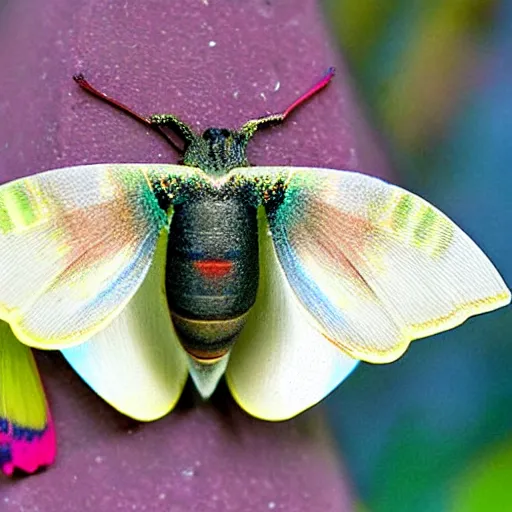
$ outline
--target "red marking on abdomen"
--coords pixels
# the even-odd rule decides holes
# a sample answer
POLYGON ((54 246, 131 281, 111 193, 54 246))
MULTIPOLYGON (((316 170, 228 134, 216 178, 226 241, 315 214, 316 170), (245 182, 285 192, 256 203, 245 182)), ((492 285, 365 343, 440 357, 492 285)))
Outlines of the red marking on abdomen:
POLYGON ((206 278, 221 278, 227 275, 231 271, 233 264, 230 260, 218 260, 212 259, 210 260, 195 261, 194 264, 195 268, 206 278))

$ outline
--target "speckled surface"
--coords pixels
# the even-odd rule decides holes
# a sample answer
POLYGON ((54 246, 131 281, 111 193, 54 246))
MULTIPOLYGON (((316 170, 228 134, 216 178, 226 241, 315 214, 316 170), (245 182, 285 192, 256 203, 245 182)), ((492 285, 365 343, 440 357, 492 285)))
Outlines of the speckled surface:
MULTIPOLYGON (((178 156, 162 140, 134 122, 81 92, 69 77, 81 71, 96 85, 145 114, 170 111, 202 130, 211 125, 237 127, 249 118, 282 109, 333 64, 339 69, 335 83, 281 127, 257 135, 248 152, 253 164, 295 164, 357 169, 384 175, 386 166, 353 100, 346 71, 331 45, 316 0, 180 0, 123 1, 95 0, 17 0, 2 8, 0 19, 0 175, 2 181, 51 168, 82 163, 109 162, 175 162, 178 156)), ((250 511, 265 510, 338 512, 352 510, 350 484, 323 421, 320 406, 287 423, 271 424, 251 419, 239 410, 223 387, 209 404, 201 404, 189 388, 176 412, 153 424, 137 425, 113 411, 84 386, 57 354, 42 354, 39 359, 56 423, 59 446, 58 462, 53 468, 32 477, 0 480, 0 510, 33 512, 138 510, 155 511, 250 511)))

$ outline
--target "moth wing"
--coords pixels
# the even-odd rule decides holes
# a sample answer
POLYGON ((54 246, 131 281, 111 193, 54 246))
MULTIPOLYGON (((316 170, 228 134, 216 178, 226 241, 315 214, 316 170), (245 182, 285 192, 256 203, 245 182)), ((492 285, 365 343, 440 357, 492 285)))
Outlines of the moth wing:
POLYGON ((375 363, 391 362, 403 354, 412 340, 438 333, 457 326, 473 315, 487 312, 510 303, 510 292, 495 267, 473 241, 447 217, 423 199, 398 187, 361 173, 326 169, 260 168, 243 171, 244 178, 257 184, 265 204, 273 241, 282 268, 296 296, 310 315, 318 330, 338 347, 352 357, 375 363))
POLYGON ((161 234, 157 247, 154 260, 143 283, 123 311, 104 329, 80 345, 62 350, 63 355, 75 370, 94 391, 115 408, 124 414, 141 421, 150 421, 160 418, 173 409, 181 394, 188 375, 188 368, 185 354, 179 342, 170 318, 165 291, 165 271, 167 240, 167 232, 161 234))
POLYGON ((269 233, 269 227, 264 214, 259 218, 259 246, 260 280, 256 301, 249 314, 247 322, 232 350, 225 376, 232 394, 241 407, 253 416, 270 421, 285 420, 297 415, 320 401, 334 389, 352 372, 358 361, 345 354, 323 336, 308 320, 307 315, 288 282, 281 267, 269 233))
POLYGON ((160 208, 152 186, 165 177, 186 177, 195 171, 183 166, 162 166, 147 164, 101 164, 58 169, 15 181, 0 187, 0 317, 10 323, 16 336, 25 343, 40 348, 62 348, 80 342, 97 332, 119 313, 141 284, 152 260, 159 233, 169 222, 168 214, 160 208))
POLYGON ((7 323, 0 320, 0 470, 9 476, 17 469, 31 474, 41 467, 48 466, 54 462, 56 450, 55 432, 46 401, 45 395, 31 349, 18 341, 7 323))

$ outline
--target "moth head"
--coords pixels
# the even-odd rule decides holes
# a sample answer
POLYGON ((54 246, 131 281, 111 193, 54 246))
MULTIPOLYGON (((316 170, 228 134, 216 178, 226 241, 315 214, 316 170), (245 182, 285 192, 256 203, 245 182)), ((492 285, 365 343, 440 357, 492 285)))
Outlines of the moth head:
POLYGON ((183 164, 201 168, 205 172, 218 175, 229 172, 232 168, 245 167, 249 165, 246 154, 246 150, 249 139, 246 134, 242 131, 231 130, 223 128, 208 128, 199 136, 194 137, 186 147, 183 159, 183 164))
POLYGON ((205 141, 213 144, 218 143, 222 143, 222 142, 233 138, 236 133, 231 130, 223 128, 208 128, 203 132, 201 136, 205 141))

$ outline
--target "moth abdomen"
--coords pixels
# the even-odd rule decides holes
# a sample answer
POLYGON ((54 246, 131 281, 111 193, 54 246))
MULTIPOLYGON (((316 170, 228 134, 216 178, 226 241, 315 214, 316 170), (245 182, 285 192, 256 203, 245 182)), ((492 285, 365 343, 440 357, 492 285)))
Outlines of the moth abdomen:
POLYGON ((259 276, 258 255, 257 209, 238 198, 219 198, 213 192, 200 198, 175 207, 170 230, 166 272, 166 287, 168 304, 183 345, 191 354, 202 354, 202 358, 215 357, 230 346, 244 325, 246 314, 255 302, 259 276))

